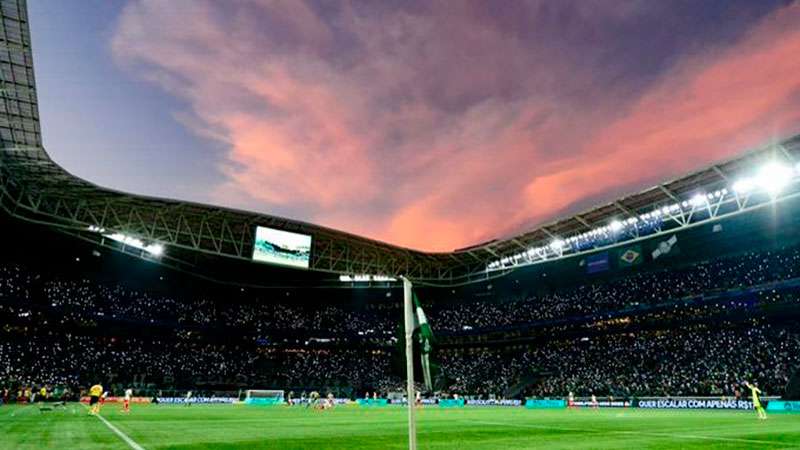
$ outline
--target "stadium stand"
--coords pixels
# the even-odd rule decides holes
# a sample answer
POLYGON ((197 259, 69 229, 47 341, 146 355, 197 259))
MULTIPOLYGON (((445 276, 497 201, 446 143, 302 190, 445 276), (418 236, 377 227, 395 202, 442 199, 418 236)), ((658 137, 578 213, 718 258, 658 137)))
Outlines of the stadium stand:
MULTIPOLYGON (((776 240, 774 213, 726 223, 725 228, 739 230, 728 249, 714 231, 697 232, 695 236, 681 236, 682 253, 664 262, 650 261, 639 266, 611 268, 607 273, 588 275, 579 260, 534 267, 502 279, 458 289, 427 288, 420 294, 430 306, 430 320, 440 343, 434 357, 440 368, 436 386, 444 392, 483 397, 563 396, 570 392, 627 398, 648 395, 741 395, 741 379, 756 380, 766 393, 781 395, 800 359, 799 269, 800 248, 789 225, 776 240), (735 237, 747 235, 749 240, 745 246, 735 237)), ((91 253, 92 246, 42 229, 36 240, 4 254, 0 263, 0 313, 7 319, 0 333, 0 383, 14 391, 27 386, 62 385, 77 393, 100 378, 114 389, 133 383, 149 394, 162 390, 186 389, 230 392, 255 386, 299 391, 330 390, 351 398, 365 391, 395 391, 402 385, 398 346, 401 294, 398 289, 344 289, 337 287, 250 290, 234 286, 221 286, 122 255, 91 253), (46 250, 52 259, 30 257, 46 250)), ((13 227, 29 227, 6 218, 13 227)))

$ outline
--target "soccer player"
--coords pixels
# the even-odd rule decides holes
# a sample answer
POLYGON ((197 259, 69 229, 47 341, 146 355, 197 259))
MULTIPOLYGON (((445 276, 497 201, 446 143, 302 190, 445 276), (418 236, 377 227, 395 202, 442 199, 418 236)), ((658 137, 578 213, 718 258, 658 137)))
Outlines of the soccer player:
POLYGON ((191 406, 192 402, 192 391, 188 391, 185 398, 185 406, 191 406))
POLYGON ((334 397, 333 393, 329 392, 327 396, 327 402, 324 408, 331 409, 334 407, 334 397))
POLYGON ((293 406, 293 400, 294 392, 290 390, 286 396, 286 400, 287 406, 293 406))
POLYGON ((132 389, 128 388, 129 389, 126 389, 124 393, 123 406, 123 412, 126 413, 130 413, 130 403, 132 395, 132 389))
POLYGON ((567 402, 568 409, 576 409, 576 407, 574 401, 574 393, 570 391, 568 394, 568 404, 567 402))
POLYGON ((100 398, 103 393, 103 387, 99 383, 92 386, 89 391, 90 399, 90 407, 89 414, 98 414, 100 410, 100 398))
POLYGON ((765 410, 761 404, 759 396, 761 393, 760 389, 754 384, 752 384, 745 380, 745 386, 751 390, 753 406, 757 413, 758 419, 762 420, 766 420, 767 416, 765 410))
POLYGON ((595 394, 592 394, 591 397, 591 405, 593 409, 599 409, 599 405, 595 394))
POLYGON ((320 394, 316 391, 312 391, 309 395, 309 400, 306 406, 306 409, 310 407, 316 409, 318 405, 320 394))

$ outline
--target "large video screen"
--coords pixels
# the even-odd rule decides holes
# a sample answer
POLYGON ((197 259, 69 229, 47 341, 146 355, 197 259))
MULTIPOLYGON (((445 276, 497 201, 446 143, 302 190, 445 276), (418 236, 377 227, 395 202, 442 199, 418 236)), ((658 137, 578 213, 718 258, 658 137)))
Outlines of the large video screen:
POLYGON ((296 233, 265 227, 258 226, 256 230, 256 235, 252 260, 279 265, 302 268, 308 268, 309 266, 312 239, 310 235, 296 233))

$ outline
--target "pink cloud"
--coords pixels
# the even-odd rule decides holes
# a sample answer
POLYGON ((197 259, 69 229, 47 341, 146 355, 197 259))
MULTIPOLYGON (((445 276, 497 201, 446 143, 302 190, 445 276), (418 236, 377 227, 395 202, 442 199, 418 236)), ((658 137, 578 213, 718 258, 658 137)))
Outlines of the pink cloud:
POLYGON ((568 167, 533 179, 525 189, 529 207, 519 218, 535 217, 543 219, 584 198, 598 195, 607 191, 640 184, 642 180, 654 182, 670 178, 764 144, 798 130, 800 113, 800 59, 793 55, 800 54, 800 5, 786 8, 767 18, 736 45, 720 50, 705 52, 678 65, 636 103, 621 119, 611 123, 588 142, 578 161, 568 167))
MULTIPOLYGON (((800 6, 788 6, 767 17, 736 42, 683 57, 646 88, 632 93, 616 85, 600 90, 595 83, 604 73, 581 70, 580 62, 545 43, 521 41, 501 27, 489 26, 484 11, 461 3, 435 3, 423 14, 399 10, 360 9, 344 2, 324 16, 304 2, 241 1, 235 9, 200 0, 142 0, 124 8, 111 47, 119 64, 154 82, 187 103, 187 110, 178 112, 179 120, 203 136, 222 142, 227 149, 217 165, 229 181, 209 188, 208 200, 267 212, 292 211, 292 216, 406 246, 428 250, 447 250, 470 245, 561 214, 588 198, 607 197, 691 170, 794 130, 800 110, 800 29, 800 6)), ((638 7, 591 20, 615 22, 642 13, 638 7)))

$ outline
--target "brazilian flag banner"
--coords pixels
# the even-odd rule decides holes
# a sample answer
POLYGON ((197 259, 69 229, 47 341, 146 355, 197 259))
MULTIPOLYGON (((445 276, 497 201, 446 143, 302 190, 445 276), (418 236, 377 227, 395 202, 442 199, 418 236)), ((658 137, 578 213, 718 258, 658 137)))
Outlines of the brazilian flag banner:
POLYGON ((628 247, 618 250, 618 257, 617 259, 619 267, 628 267, 640 264, 643 262, 643 256, 641 246, 636 245, 634 246, 628 247))

